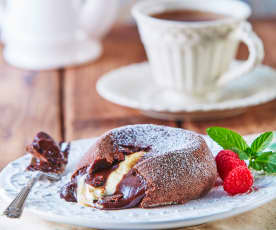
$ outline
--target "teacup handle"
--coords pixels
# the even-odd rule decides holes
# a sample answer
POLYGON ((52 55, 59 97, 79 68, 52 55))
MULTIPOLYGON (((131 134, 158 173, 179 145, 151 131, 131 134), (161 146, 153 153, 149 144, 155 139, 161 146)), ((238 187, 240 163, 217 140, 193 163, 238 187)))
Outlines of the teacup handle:
POLYGON ((248 46, 249 52, 249 56, 247 61, 236 68, 225 73, 220 79, 218 83, 218 86, 223 86, 228 82, 245 74, 246 74, 251 71, 258 65, 263 61, 264 55, 264 49, 262 40, 260 39, 256 33, 252 30, 252 26, 248 22, 244 22, 241 26, 239 30, 233 34, 233 39, 237 39, 244 43, 248 46))

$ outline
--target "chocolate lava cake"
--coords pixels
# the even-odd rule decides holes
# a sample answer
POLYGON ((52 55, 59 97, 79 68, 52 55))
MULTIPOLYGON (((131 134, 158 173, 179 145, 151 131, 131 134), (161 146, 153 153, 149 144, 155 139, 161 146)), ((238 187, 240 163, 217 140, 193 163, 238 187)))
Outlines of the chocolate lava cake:
POLYGON ((202 197, 213 187, 217 177, 217 170, 214 158, 205 141, 201 136, 193 132, 177 128, 153 125, 133 125, 114 129, 106 133, 98 139, 96 143, 91 147, 81 160, 69 183, 62 188, 61 197, 67 201, 73 202, 77 202, 83 205, 103 209, 120 209, 136 207, 148 208, 176 204, 182 204, 188 201, 202 197))

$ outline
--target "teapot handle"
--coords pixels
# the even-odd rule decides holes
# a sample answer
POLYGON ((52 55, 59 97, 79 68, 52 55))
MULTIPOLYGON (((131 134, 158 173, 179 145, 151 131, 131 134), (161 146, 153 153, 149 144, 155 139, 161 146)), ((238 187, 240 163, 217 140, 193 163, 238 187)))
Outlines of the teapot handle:
POLYGON ((109 0, 107 5, 106 1, 102 0, 82 0, 81 15, 80 14, 81 25, 84 30, 95 39, 100 39, 109 31, 117 17, 118 12, 119 8, 119 4, 118 0, 109 0))

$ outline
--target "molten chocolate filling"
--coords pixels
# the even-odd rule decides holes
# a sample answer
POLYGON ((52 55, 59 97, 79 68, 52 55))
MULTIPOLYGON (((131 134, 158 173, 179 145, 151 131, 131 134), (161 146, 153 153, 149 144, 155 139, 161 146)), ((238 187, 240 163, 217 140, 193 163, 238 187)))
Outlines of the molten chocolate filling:
POLYGON ((39 171, 55 173, 61 173, 64 171, 68 161, 68 158, 70 145, 69 143, 63 151, 61 150, 61 146, 56 143, 53 138, 46 133, 42 132, 39 132, 35 137, 32 143, 26 147, 27 152, 31 153, 33 156, 30 164, 27 168, 27 170, 34 171, 38 170, 39 171))
MULTIPOLYGON (((93 201, 94 205, 92 206, 102 209, 121 209, 130 208, 138 206, 142 199, 144 198, 146 190, 146 182, 142 176, 140 176, 136 170, 132 168, 127 174, 126 173, 117 185, 115 193, 111 195, 107 195, 98 200, 93 201)), ((86 176, 85 183, 95 188, 104 186, 110 174, 119 167, 119 164, 125 159, 120 154, 116 154, 113 156, 120 156, 120 159, 115 159, 113 164, 109 164, 105 161, 101 160, 97 162, 94 162, 93 167, 83 167, 73 174, 71 181, 63 187, 60 194, 61 198, 62 198, 69 202, 77 202, 77 185, 78 177, 86 176)), ((128 152, 123 152, 125 156, 133 153, 128 152)), ((136 152, 141 151, 141 149, 135 148, 136 152)), ((148 151, 148 147, 147 149, 143 149, 143 151, 148 151)), ((130 149, 131 147, 126 148, 130 149)))
POLYGON ((102 209, 123 209, 127 208, 136 207, 144 197, 145 195, 146 187, 146 183, 144 179, 139 175, 137 173, 133 168, 128 174, 124 176, 124 177, 117 186, 114 195, 104 197, 104 198, 98 201, 98 204, 102 206, 102 209))

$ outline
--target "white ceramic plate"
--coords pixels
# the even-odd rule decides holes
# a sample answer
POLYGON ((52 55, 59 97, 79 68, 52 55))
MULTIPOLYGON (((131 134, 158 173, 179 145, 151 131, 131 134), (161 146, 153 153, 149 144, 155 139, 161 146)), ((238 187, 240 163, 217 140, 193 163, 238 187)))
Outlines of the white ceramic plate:
MULTIPOLYGON (((26 205, 26 209, 46 220, 94 228, 109 229, 154 229, 171 228, 196 225, 236 215, 255 208, 276 198, 276 181, 274 176, 265 176, 257 178, 254 185, 257 189, 248 194, 233 196, 228 196, 223 190, 222 186, 215 187, 202 199, 191 201, 186 204, 150 209, 140 209, 138 208, 114 211, 104 211, 86 207, 73 203, 68 203, 59 198, 59 190, 69 179, 74 167, 79 159, 95 140, 80 140, 72 143, 68 167, 65 175, 61 181, 57 183, 51 183, 47 181, 42 181, 38 182, 31 193, 26 205)), ((7 201, 11 201, 31 176, 31 173, 24 170, 29 163, 31 156, 27 155, 11 163, 0 173, 0 179, 1 197, 7 201)), ((205 137, 214 155, 219 151, 219 147, 207 138, 205 137)), ((252 137, 247 137, 248 141, 252 140, 252 137)))
MULTIPOLYGON (((146 62, 129 65, 110 72, 103 76, 97 83, 97 90, 100 95, 107 100, 120 105, 140 110, 144 113, 150 116, 162 119, 177 120, 189 119, 196 120, 214 119, 223 118, 239 114, 244 112, 251 106, 255 106, 272 100, 276 98, 276 92, 275 88, 276 82, 276 71, 268 66, 261 65, 252 72, 234 81, 230 82, 227 86, 218 92, 221 96, 217 98, 212 98, 207 101, 196 102, 182 96, 173 96, 164 92, 164 90, 158 88, 151 78, 150 65, 146 62)), ((235 61, 231 68, 236 68, 241 62, 235 61)))

